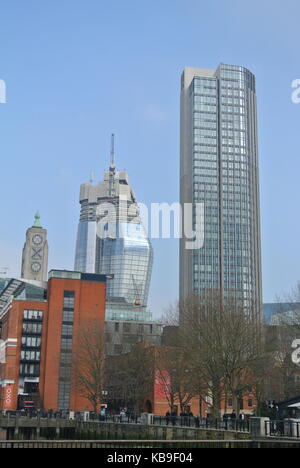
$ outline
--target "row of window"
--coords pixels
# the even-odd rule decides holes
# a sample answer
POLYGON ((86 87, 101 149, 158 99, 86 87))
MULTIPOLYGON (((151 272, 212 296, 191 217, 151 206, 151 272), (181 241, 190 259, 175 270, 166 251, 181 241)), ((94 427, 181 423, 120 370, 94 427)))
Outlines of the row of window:
POLYGON ((194 135, 204 136, 211 137, 216 137, 217 135, 217 131, 209 128, 210 129, 206 129, 196 128, 194 130, 194 135))
POLYGON ((194 178, 194 182, 198 182, 203 184, 207 183, 217 185, 218 181, 218 177, 208 176, 195 175, 194 178))
POLYGON ((221 96, 224 97, 231 96, 236 97, 243 98, 245 97, 245 93, 243 90, 239 89, 224 87, 222 87, 222 91, 221 96))
POLYGON ((227 97, 227 94, 226 97, 224 96, 221 97, 221 103, 225 105, 230 105, 243 106, 245 105, 245 101, 242 99, 230 97, 227 97))
POLYGON ((218 161, 218 158, 216 154, 203 154, 196 152, 194 152, 194 156, 193 158, 194 162, 199 161, 205 161, 214 162, 218 161))
POLYGON ((20 366, 20 375, 25 375, 34 376, 38 377, 40 373, 40 366, 37 364, 26 364, 22 363, 20 366))
POLYGON ((22 336, 22 346, 32 348, 39 348, 41 345, 41 339, 40 337, 22 336))
POLYGON ((236 147, 232 145, 231 146, 227 146, 223 144, 222 147, 222 152, 221 159, 225 161, 229 160, 234 161, 232 160, 240 161, 244 162, 247 161, 247 157, 242 158, 242 155, 246 155, 247 153, 247 149, 238 145, 236 147), (234 155, 236 156, 234 158, 233 154, 234 155))
POLYGON ((217 150, 216 145, 212 145, 208 146, 208 145, 194 143, 194 153, 199 153, 201 156, 202 158, 202 154, 213 154, 217 156, 217 150))
MULTIPOLYGON (((226 168, 233 169, 249 169, 248 159, 244 156, 240 156, 236 157, 233 156, 223 155, 222 160, 222 166, 225 170, 226 168)), ((195 153, 194 155, 193 162, 195 166, 207 165, 207 167, 216 167, 218 160, 217 155, 208 155, 195 153)))
POLYGON ((227 115, 232 114, 240 115, 244 115, 245 113, 245 107, 239 106, 224 106, 223 104, 222 109, 222 113, 223 119, 227 119, 227 115))
POLYGON ((216 114, 217 109, 216 105, 199 104, 195 103, 194 106, 194 111, 210 112, 211 113, 216 114))
POLYGON ((230 130, 226 129, 222 130, 222 137, 235 138, 241 138, 239 137, 245 138, 245 131, 240 128, 239 130, 230 130))
POLYGON ((226 168, 230 169, 241 170, 239 169, 247 170, 249 166, 249 165, 239 160, 238 161, 236 160, 233 162, 227 161, 223 159, 222 162, 222 166, 225 170, 226 168))
POLYGON ((238 81, 234 82, 233 83, 230 79, 226 79, 222 81, 222 85, 221 87, 222 91, 221 95, 225 95, 229 90, 235 90, 235 91, 244 93, 245 88, 244 84, 238 81))
POLYGON ((243 195, 246 196, 247 196, 249 188, 245 186, 241 186, 240 184, 234 184, 232 181, 229 185, 225 184, 223 184, 222 188, 224 192, 238 193, 243 195))
POLYGON ((194 198, 194 202, 199 201, 203 201, 204 199, 211 200, 217 200, 220 198, 214 198, 218 196, 219 188, 217 184, 212 184, 208 183, 202 184, 197 182, 195 183, 194 184, 194 190, 195 190, 193 194, 194 198))
POLYGON ((218 287, 218 286, 220 282, 219 274, 213 273, 212 272, 209 276, 207 275, 206 277, 204 276, 200 278, 195 277, 194 280, 194 287, 202 287, 203 289, 207 289, 211 288, 218 287), (198 282, 201 281, 201 283, 198 282))
MULTIPOLYGON (((244 401, 245 400, 241 399, 239 401, 239 406, 240 410, 243 410, 244 408, 244 401)), ((248 408, 252 408, 253 406, 253 401, 252 399, 248 399, 247 402, 248 408)), ((234 407, 233 406, 233 399, 228 399, 227 406, 230 408, 234 407)))
POLYGON ((207 104, 214 105, 212 104, 217 104, 217 100, 216 97, 214 97, 206 95, 203 96, 199 95, 194 95, 194 103, 207 104))
POLYGON ((40 323, 28 323, 24 322, 23 325, 23 333, 26 334, 41 334, 42 330, 42 324, 40 323))
MULTIPOLYGON (((152 334, 153 332, 153 324, 145 325, 139 324, 138 323, 137 328, 134 328, 134 332, 141 334, 147 333, 152 334)), ((133 330, 132 329, 133 324, 127 323, 123 323, 123 330, 122 328, 123 333, 129 333, 133 330)), ((115 332, 119 332, 120 330, 120 324, 121 323, 117 322, 114 325, 114 330, 115 332)))
POLYGON ((224 130, 246 131, 246 124, 239 121, 223 121, 221 125, 221 128, 224 130))
POLYGON ((194 89, 194 96, 198 95, 202 95, 214 97, 216 96, 216 88, 207 87, 203 86, 195 86, 194 89))
POLYGON ((208 121, 208 122, 204 119, 200 119, 195 117, 197 116, 194 116, 194 120, 193 125, 194 123, 194 129, 200 128, 203 129, 209 129, 213 130, 218 128, 217 123, 216 121, 208 121))
POLYGON ((41 355, 40 351, 31 351, 25 350, 27 351, 22 350, 21 353, 21 360, 34 361, 40 361, 40 357, 41 355))
POLYGON ((210 144, 215 146, 217 145, 217 141, 216 138, 210 137, 203 137, 195 135, 194 136, 193 141, 194 139, 194 144, 210 144))
POLYGON ((216 176, 218 175, 218 171, 217 168, 212 168, 208 166, 207 168, 200 167, 196 167, 194 170, 194 174, 199 175, 205 175, 203 176, 209 175, 216 176))
POLYGON ((42 320, 43 318, 43 312, 39 310, 24 310, 23 315, 24 319, 29 320, 42 320))

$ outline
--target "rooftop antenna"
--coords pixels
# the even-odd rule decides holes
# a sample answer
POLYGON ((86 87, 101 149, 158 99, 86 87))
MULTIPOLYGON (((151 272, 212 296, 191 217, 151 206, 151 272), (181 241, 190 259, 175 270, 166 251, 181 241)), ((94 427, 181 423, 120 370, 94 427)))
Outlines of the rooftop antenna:
POLYGON ((89 180, 92 185, 94 181, 94 173, 92 170, 90 173, 90 179, 89 180))
POLYGON ((115 161, 115 136, 113 133, 111 136, 111 148, 110 157, 109 176, 109 196, 114 198, 115 194, 115 168, 116 170, 115 161))
POLYGON ((115 168, 115 136, 113 133, 111 136, 111 154, 110 167, 115 168))

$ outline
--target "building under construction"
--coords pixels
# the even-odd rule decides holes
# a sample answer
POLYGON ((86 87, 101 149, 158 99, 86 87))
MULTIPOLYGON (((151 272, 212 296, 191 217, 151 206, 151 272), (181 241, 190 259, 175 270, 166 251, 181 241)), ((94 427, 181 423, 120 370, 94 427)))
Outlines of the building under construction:
MULTIPOLYGON (((87 273, 103 274, 110 278, 107 283, 106 312, 106 322, 132 322, 149 323, 153 320, 147 306, 153 259, 152 247, 145 230, 140 216, 138 203, 133 190, 129 183, 127 171, 117 171, 115 163, 114 136, 112 135, 110 163, 109 168, 104 174, 104 179, 95 185, 92 180, 81 185, 80 194, 80 201, 81 209, 78 229, 75 259, 75 270, 87 273)), ((110 350, 123 350, 118 333, 112 335, 111 330, 115 326, 109 325, 110 350)), ((125 345, 124 350, 129 347, 125 345)))

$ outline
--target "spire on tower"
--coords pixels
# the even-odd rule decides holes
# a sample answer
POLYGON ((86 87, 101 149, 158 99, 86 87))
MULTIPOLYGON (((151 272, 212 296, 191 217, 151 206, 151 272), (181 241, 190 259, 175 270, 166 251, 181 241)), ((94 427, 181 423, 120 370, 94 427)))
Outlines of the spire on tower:
POLYGON ((115 174, 116 170, 115 161, 115 136, 113 133, 111 136, 111 150, 110 157, 109 176, 109 196, 113 197, 114 195, 115 197, 115 174))
POLYGON ((35 215, 35 223, 34 221, 33 227, 42 228, 41 221, 40 222, 41 218, 39 211, 37 211, 35 215))

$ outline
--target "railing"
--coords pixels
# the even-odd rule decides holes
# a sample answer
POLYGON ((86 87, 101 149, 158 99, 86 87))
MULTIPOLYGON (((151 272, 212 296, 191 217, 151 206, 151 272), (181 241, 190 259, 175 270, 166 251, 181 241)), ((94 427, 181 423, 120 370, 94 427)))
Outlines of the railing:
POLYGON ((204 418, 185 416, 179 417, 169 416, 171 417, 166 417, 154 416, 154 424, 175 426, 197 428, 208 429, 223 430, 245 432, 249 432, 249 421, 236 419, 226 419, 204 418))
MULTIPOLYGON (((7 420, 24 419, 57 420, 66 421, 73 420, 78 421, 110 423, 127 424, 133 424, 142 425, 143 423, 141 416, 135 414, 107 415, 103 416, 92 413, 75 413, 70 416, 70 413, 62 411, 58 412, 29 411, 19 411, 0 413, 0 418, 7 420)), ((168 417, 154 416, 151 422, 152 425, 160 426, 183 427, 198 429, 208 429, 241 432, 249 432, 249 421, 236 419, 226 419, 202 418, 191 416, 186 416, 178 417, 172 416, 168 417)))
POLYGON ((269 436, 278 437, 290 437, 300 439, 300 421, 290 420, 271 420, 265 422, 265 434, 269 436))
MULTIPOLYGON (((184 416, 180 417, 174 416, 167 417, 159 416, 153 416, 152 425, 167 426, 184 427, 208 429, 226 430, 231 431, 249 432, 249 420, 229 419, 202 418, 191 416, 184 416)), ((104 422, 127 424, 141 424, 141 416, 134 414, 110 415, 101 416, 90 414, 89 419, 90 421, 97 420, 104 422)), ((82 420, 82 415, 77 416, 82 420)))

